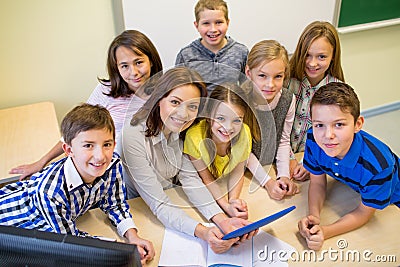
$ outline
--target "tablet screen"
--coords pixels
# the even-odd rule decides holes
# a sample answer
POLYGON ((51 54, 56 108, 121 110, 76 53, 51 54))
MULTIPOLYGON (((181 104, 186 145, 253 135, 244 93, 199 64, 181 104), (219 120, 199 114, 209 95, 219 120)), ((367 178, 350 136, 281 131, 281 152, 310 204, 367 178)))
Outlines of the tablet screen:
POLYGON ((221 239, 223 240, 227 240, 233 238, 242 236, 267 224, 274 221, 283 216, 287 214, 296 208, 295 206, 291 206, 291 207, 285 209, 269 216, 238 229, 227 234, 221 239))

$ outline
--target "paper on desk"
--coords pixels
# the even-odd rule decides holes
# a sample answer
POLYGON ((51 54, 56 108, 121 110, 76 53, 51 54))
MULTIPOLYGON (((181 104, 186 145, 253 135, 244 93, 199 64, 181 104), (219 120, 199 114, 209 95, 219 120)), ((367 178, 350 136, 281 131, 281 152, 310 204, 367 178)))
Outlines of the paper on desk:
POLYGON ((246 267, 257 266, 288 266, 287 259, 291 252, 295 250, 292 246, 261 230, 258 233, 253 239, 242 243, 238 246, 233 247, 223 254, 215 254, 208 246, 206 242, 198 238, 194 237, 169 229, 165 229, 164 238, 160 257, 159 266, 209 266, 215 264, 227 264, 246 267), (282 255, 286 255, 286 260, 282 261, 278 258, 278 252, 287 252, 279 254, 283 259, 282 255))
POLYGON ((242 242, 239 246, 234 246, 226 252, 222 254, 217 254, 209 247, 207 258, 207 266, 222 264, 227 264, 237 266, 251 266, 252 260, 252 243, 250 239, 246 242, 242 242))
POLYGON ((258 234, 253 238, 252 257, 253 261, 252 266, 258 266, 256 267, 266 266, 287 267, 288 263, 287 261, 291 253, 295 251, 295 248, 283 241, 271 235, 264 231, 259 230, 258 234))
POLYGON ((207 248, 207 243, 201 239, 196 237, 192 236, 179 232, 166 228, 165 230, 161 253, 159 262, 158 266, 206 266, 207 248))

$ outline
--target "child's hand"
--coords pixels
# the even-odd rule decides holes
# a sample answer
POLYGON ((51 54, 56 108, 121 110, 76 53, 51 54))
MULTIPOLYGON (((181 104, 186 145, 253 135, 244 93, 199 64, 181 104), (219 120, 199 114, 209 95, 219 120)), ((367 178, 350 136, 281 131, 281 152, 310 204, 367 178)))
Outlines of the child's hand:
POLYGON ((146 265, 145 264, 153 259, 155 255, 155 251, 153 245, 150 241, 143 239, 139 238, 135 244, 136 244, 141 258, 141 261, 142 265, 146 265))
POLYGON ((267 182, 264 186, 266 189, 269 195, 272 199, 280 200, 286 195, 293 195, 299 192, 297 185, 292 182, 289 178, 285 177, 282 177, 278 180, 269 179, 267 182))
POLYGON ((248 218, 248 213, 247 204, 244 200, 240 199, 230 199, 227 208, 226 212, 230 215, 228 216, 241 218, 247 220, 248 218))
POLYGON ((298 225, 299 231, 302 236, 307 239, 308 238, 316 231, 314 229, 311 233, 311 229, 315 226, 318 226, 320 223, 320 219, 315 216, 311 215, 308 215, 300 220, 298 223, 298 225))
POLYGON ((308 248, 312 249, 313 250, 320 250, 323 244, 324 240, 324 236, 322 228, 320 225, 314 225, 310 230, 310 236, 305 238, 307 243, 308 248))
POLYGON ((286 190, 285 195, 291 196, 289 195, 294 195, 300 192, 297 185, 290 179, 287 177, 282 176, 277 179, 276 182, 280 188, 286 190))
POLYGON ((286 192, 286 188, 281 188, 276 180, 271 179, 267 181, 267 182, 264 186, 266 189, 268 194, 272 199, 281 200, 284 196, 286 192))
POLYGON ((155 255, 155 251, 153 245, 150 241, 140 238, 137 234, 137 233, 136 229, 130 229, 129 228, 125 234, 126 239, 127 238, 129 243, 137 245, 138 251, 140 255, 142 265, 146 265, 145 264, 153 259, 155 255))
POLYGON ((307 245, 310 249, 317 250, 318 250, 322 247, 324 240, 324 235, 322 229, 320 225, 320 219, 312 215, 308 215, 300 220, 298 223, 298 226, 300 234, 306 239, 307 245))
POLYGON ((37 161, 35 162, 30 164, 26 164, 22 165, 12 168, 9 172, 11 174, 21 174, 20 178, 19 176, 19 181, 21 181, 35 173, 38 172, 43 169, 44 165, 39 161, 37 161))
POLYGON ((297 181, 304 181, 309 179, 309 173, 304 167, 302 163, 298 163, 296 159, 294 159, 290 161, 290 171, 292 178, 296 180, 297 181))

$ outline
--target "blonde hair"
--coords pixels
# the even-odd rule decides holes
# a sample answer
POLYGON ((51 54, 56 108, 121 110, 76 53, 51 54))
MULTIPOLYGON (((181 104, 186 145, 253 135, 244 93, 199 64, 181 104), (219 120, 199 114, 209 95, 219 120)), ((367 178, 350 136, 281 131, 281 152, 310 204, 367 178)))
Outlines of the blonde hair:
POLYGON ((290 60, 290 69, 291 77, 301 80, 303 80, 306 61, 306 57, 309 49, 312 43, 317 39, 321 37, 325 37, 333 47, 333 54, 331 62, 329 67, 325 75, 328 74, 344 82, 344 76, 343 71, 341 65, 341 51, 340 42, 337 30, 335 28, 331 23, 323 21, 314 21, 305 28, 300 37, 295 51, 293 55, 290 60))
POLYGON ((195 16, 196 22, 199 22, 200 18, 200 12, 204 11, 205 9, 212 10, 219 10, 223 12, 224 14, 225 19, 228 21, 229 20, 228 15, 228 9, 227 4, 225 1, 221 0, 199 0, 196 5, 195 8, 195 16))
POLYGON ((248 69, 252 69, 277 59, 281 59, 285 66, 284 80, 284 84, 286 84, 286 81, 289 79, 290 75, 289 60, 287 51, 283 45, 278 42, 274 40, 262 40, 254 45, 248 55, 247 62, 248 69))

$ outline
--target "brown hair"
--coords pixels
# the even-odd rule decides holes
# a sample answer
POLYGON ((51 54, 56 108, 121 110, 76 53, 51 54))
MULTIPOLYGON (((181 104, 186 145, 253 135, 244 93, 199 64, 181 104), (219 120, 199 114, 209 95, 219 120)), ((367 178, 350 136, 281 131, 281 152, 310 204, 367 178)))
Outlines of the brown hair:
MULTIPOLYGON (((258 125, 255 117, 253 112, 250 107, 247 103, 245 94, 242 88, 236 84, 232 83, 225 83, 215 87, 207 101, 206 106, 202 115, 204 117, 206 117, 207 121, 205 128, 205 137, 211 139, 212 139, 211 123, 211 119, 214 118, 215 111, 219 104, 223 102, 232 104, 241 107, 244 113, 243 123, 248 125, 253 136, 259 134, 258 129, 258 125)), ((212 142, 205 142, 206 147, 209 153, 216 153, 215 144, 212 142)), ((217 169, 214 162, 211 162, 209 167, 211 172, 213 176, 217 177, 217 169)), ((235 143, 239 136, 238 134, 231 142, 227 149, 226 153, 229 158, 232 143, 235 143)), ((210 158, 214 158, 216 154, 210 154, 210 158)))
POLYGON ((136 30, 126 30, 116 37, 115 38, 110 45, 108 51, 107 64, 107 68, 109 79, 102 79, 98 78, 99 82, 107 86, 111 85, 111 90, 108 95, 114 98, 117 98, 123 96, 129 96, 135 93, 129 89, 128 85, 121 76, 117 67, 116 50, 122 46, 130 50, 140 56, 145 55, 148 57, 151 64, 150 77, 162 71, 163 67, 162 66, 161 60, 156 48, 148 37, 142 33, 136 30))
POLYGON ((356 93, 353 88, 349 85, 345 83, 336 82, 332 82, 320 87, 315 93, 311 100, 310 107, 310 115, 312 118, 312 106, 317 104, 322 105, 337 105, 341 110, 341 111, 346 113, 349 112, 354 118, 354 122, 356 122, 360 115, 360 103, 356 93))
POLYGON ((95 129, 105 129, 109 131, 113 136, 114 141, 115 139, 115 128, 114 123, 110 114, 107 109, 99 105, 92 105, 85 103, 75 107, 70 111, 66 115, 62 121, 61 126, 61 133, 65 143, 71 146, 71 141, 81 132, 83 132, 95 129))
POLYGON ((273 60, 280 59, 284 62, 285 67, 284 80, 284 85, 290 76, 289 61, 287 51, 283 45, 278 42, 274 40, 262 40, 254 45, 248 55, 247 62, 247 66, 251 69, 255 68, 262 65, 262 64, 266 64, 273 60))
POLYGON ((201 99, 199 113, 203 104, 204 99, 207 95, 207 91, 206 86, 201 77, 196 71, 185 67, 176 67, 169 70, 158 79, 154 86, 154 91, 152 95, 137 113, 133 115, 131 122, 133 126, 145 119, 147 128, 146 133, 146 137, 157 136, 162 129, 163 125, 160 114, 159 102, 164 98, 168 96, 172 90, 180 86, 191 84, 197 87, 200 92, 201 99))
POLYGON ((344 82, 344 76, 343 71, 341 65, 341 49, 340 42, 337 30, 335 28, 331 23, 323 21, 314 21, 305 28, 300 37, 298 41, 297 46, 293 55, 290 60, 290 71, 291 77, 295 78, 301 81, 304 76, 306 57, 309 49, 312 43, 317 39, 321 37, 325 37, 333 47, 333 54, 331 62, 329 67, 325 75, 328 74, 344 82))
POLYGON ((227 4, 225 1, 221 0, 199 0, 196 5, 195 8, 195 16, 196 22, 199 22, 200 18, 200 12, 204 11, 205 9, 212 10, 219 10, 223 12, 226 20, 227 21, 229 20, 228 15, 228 9, 227 4))

